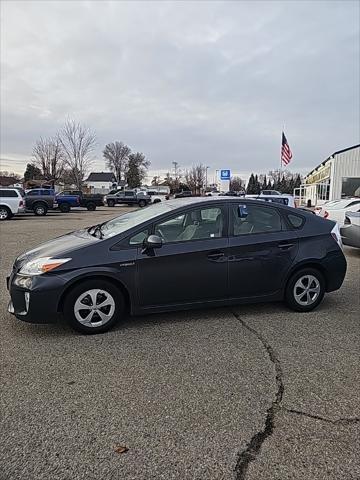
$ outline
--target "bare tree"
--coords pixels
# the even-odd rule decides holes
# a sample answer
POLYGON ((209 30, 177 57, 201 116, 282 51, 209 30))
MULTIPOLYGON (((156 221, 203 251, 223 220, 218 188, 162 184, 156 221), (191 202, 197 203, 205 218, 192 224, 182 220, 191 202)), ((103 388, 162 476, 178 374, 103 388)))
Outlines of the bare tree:
POLYGON ((151 185, 156 186, 158 186, 160 181, 160 176, 155 175, 152 180, 151 183, 151 185))
POLYGON ((65 161, 62 146, 58 137, 54 138, 44 138, 40 137, 36 142, 33 148, 33 156, 35 160, 34 162, 36 166, 40 168, 42 174, 44 179, 55 182, 61 178, 65 168, 65 161))
POLYGON ((230 183, 229 187, 231 191, 241 191, 245 189, 245 182, 238 176, 234 176, 230 178, 230 183))
POLYGON ((184 175, 186 183, 190 189, 194 194, 201 194, 205 186, 206 176, 206 168, 203 164, 194 165, 190 170, 186 170, 184 175))
POLYGON ((93 161, 93 154, 96 144, 96 136, 89 128, 72 120, 67 120, 64 126, 61 130, 58 137, 64 153, 64 158, 66 166, 70 168, 72 172, 75 184, 80 191, 86 174, 93 161))
POLYGON ((106 164, 109 169, 115 174, 116 179, 118 183, 123 179, 123 175, 126 170, 130 153, 131 155, 131 149, 126 145, 122 142, 117 141, 108 143, 103 151, 103 156, 106 160, 106 164))

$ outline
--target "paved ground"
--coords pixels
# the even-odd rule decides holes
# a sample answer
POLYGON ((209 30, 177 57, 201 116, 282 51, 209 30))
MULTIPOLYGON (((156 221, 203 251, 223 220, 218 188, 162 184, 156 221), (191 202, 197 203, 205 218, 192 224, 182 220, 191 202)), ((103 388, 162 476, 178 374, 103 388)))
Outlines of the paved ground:
POLYGON ((315 312, 304 315, 290 312, 281 304, 239 307, 155 315, 129 319, 108 334, 88 337, 73 333, 66 325, 29 325, 16 320, 6 312, 7 295, 3 281, 16 255, 42 241, 79 227, 94 224, 126 210, 121 207, 110 209, 105 207, 95 212, 79 211, 40 218, 26 216, 1 224, 1 388, 0 480, 73 480, 228 479, 247 480, 276 479, 343 480, 360 478, 359 296, 360 255, 358 251, 346 249, 349 268, 345 284, 341 290, 327 296, 321 307, 315 312), (127 453, 116 453, 115 448, 122 445, 129 447, 127 453))

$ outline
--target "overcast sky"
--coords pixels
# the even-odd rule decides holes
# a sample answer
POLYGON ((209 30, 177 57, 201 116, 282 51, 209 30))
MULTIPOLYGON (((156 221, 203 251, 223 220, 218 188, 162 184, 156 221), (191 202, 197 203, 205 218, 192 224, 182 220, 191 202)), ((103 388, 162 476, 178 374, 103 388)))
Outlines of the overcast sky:
POLYGON ((107 142, 121 140, 135 150, 144 152, 151 162, 151 173, 171 170, 171 161, 177 161, 184 168, 198 161, 215 168, 228 168, 245 176, 249 171, 264 172, 279 166, 280 137, 283 124, 294 155, 290 170, 306 173, 334 151, 359 143, 359 3, 350 1, 301 1, 270 2, 208 2, 204 1, 150 2, 5 1, 1 3, 1 169, 22 173, 31 156, 33 143, 40 136, 54 135, 68 116, 89 126, 96 132, 98 145, 94 170, 105 170, 102 149, 107 142))

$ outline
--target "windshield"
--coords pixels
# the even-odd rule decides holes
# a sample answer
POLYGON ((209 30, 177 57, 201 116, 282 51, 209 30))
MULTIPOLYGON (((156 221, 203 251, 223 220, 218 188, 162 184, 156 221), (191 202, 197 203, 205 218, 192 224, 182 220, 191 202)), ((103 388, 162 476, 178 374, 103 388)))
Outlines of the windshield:
POLYGON ((124 232, 129 229, 137 226, 144 222, 170 211, 175 207, 171 207, 168 203, 157 203, 146 208, 140 209, 124 214, 109 221, 103 224, 101 227, 102 238, 109 238, 113 236, 124 232))

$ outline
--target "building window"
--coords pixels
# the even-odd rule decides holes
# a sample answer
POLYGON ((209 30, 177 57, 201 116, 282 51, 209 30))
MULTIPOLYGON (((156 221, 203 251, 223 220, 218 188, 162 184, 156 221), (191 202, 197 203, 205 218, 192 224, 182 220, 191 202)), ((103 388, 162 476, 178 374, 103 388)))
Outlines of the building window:
POLYGON ((355 196, 356 197, 360 197, 360 177, 343 177, 342 180, 342 188, 341 197, 346 197, 350 196, 351 197, 355 196))

